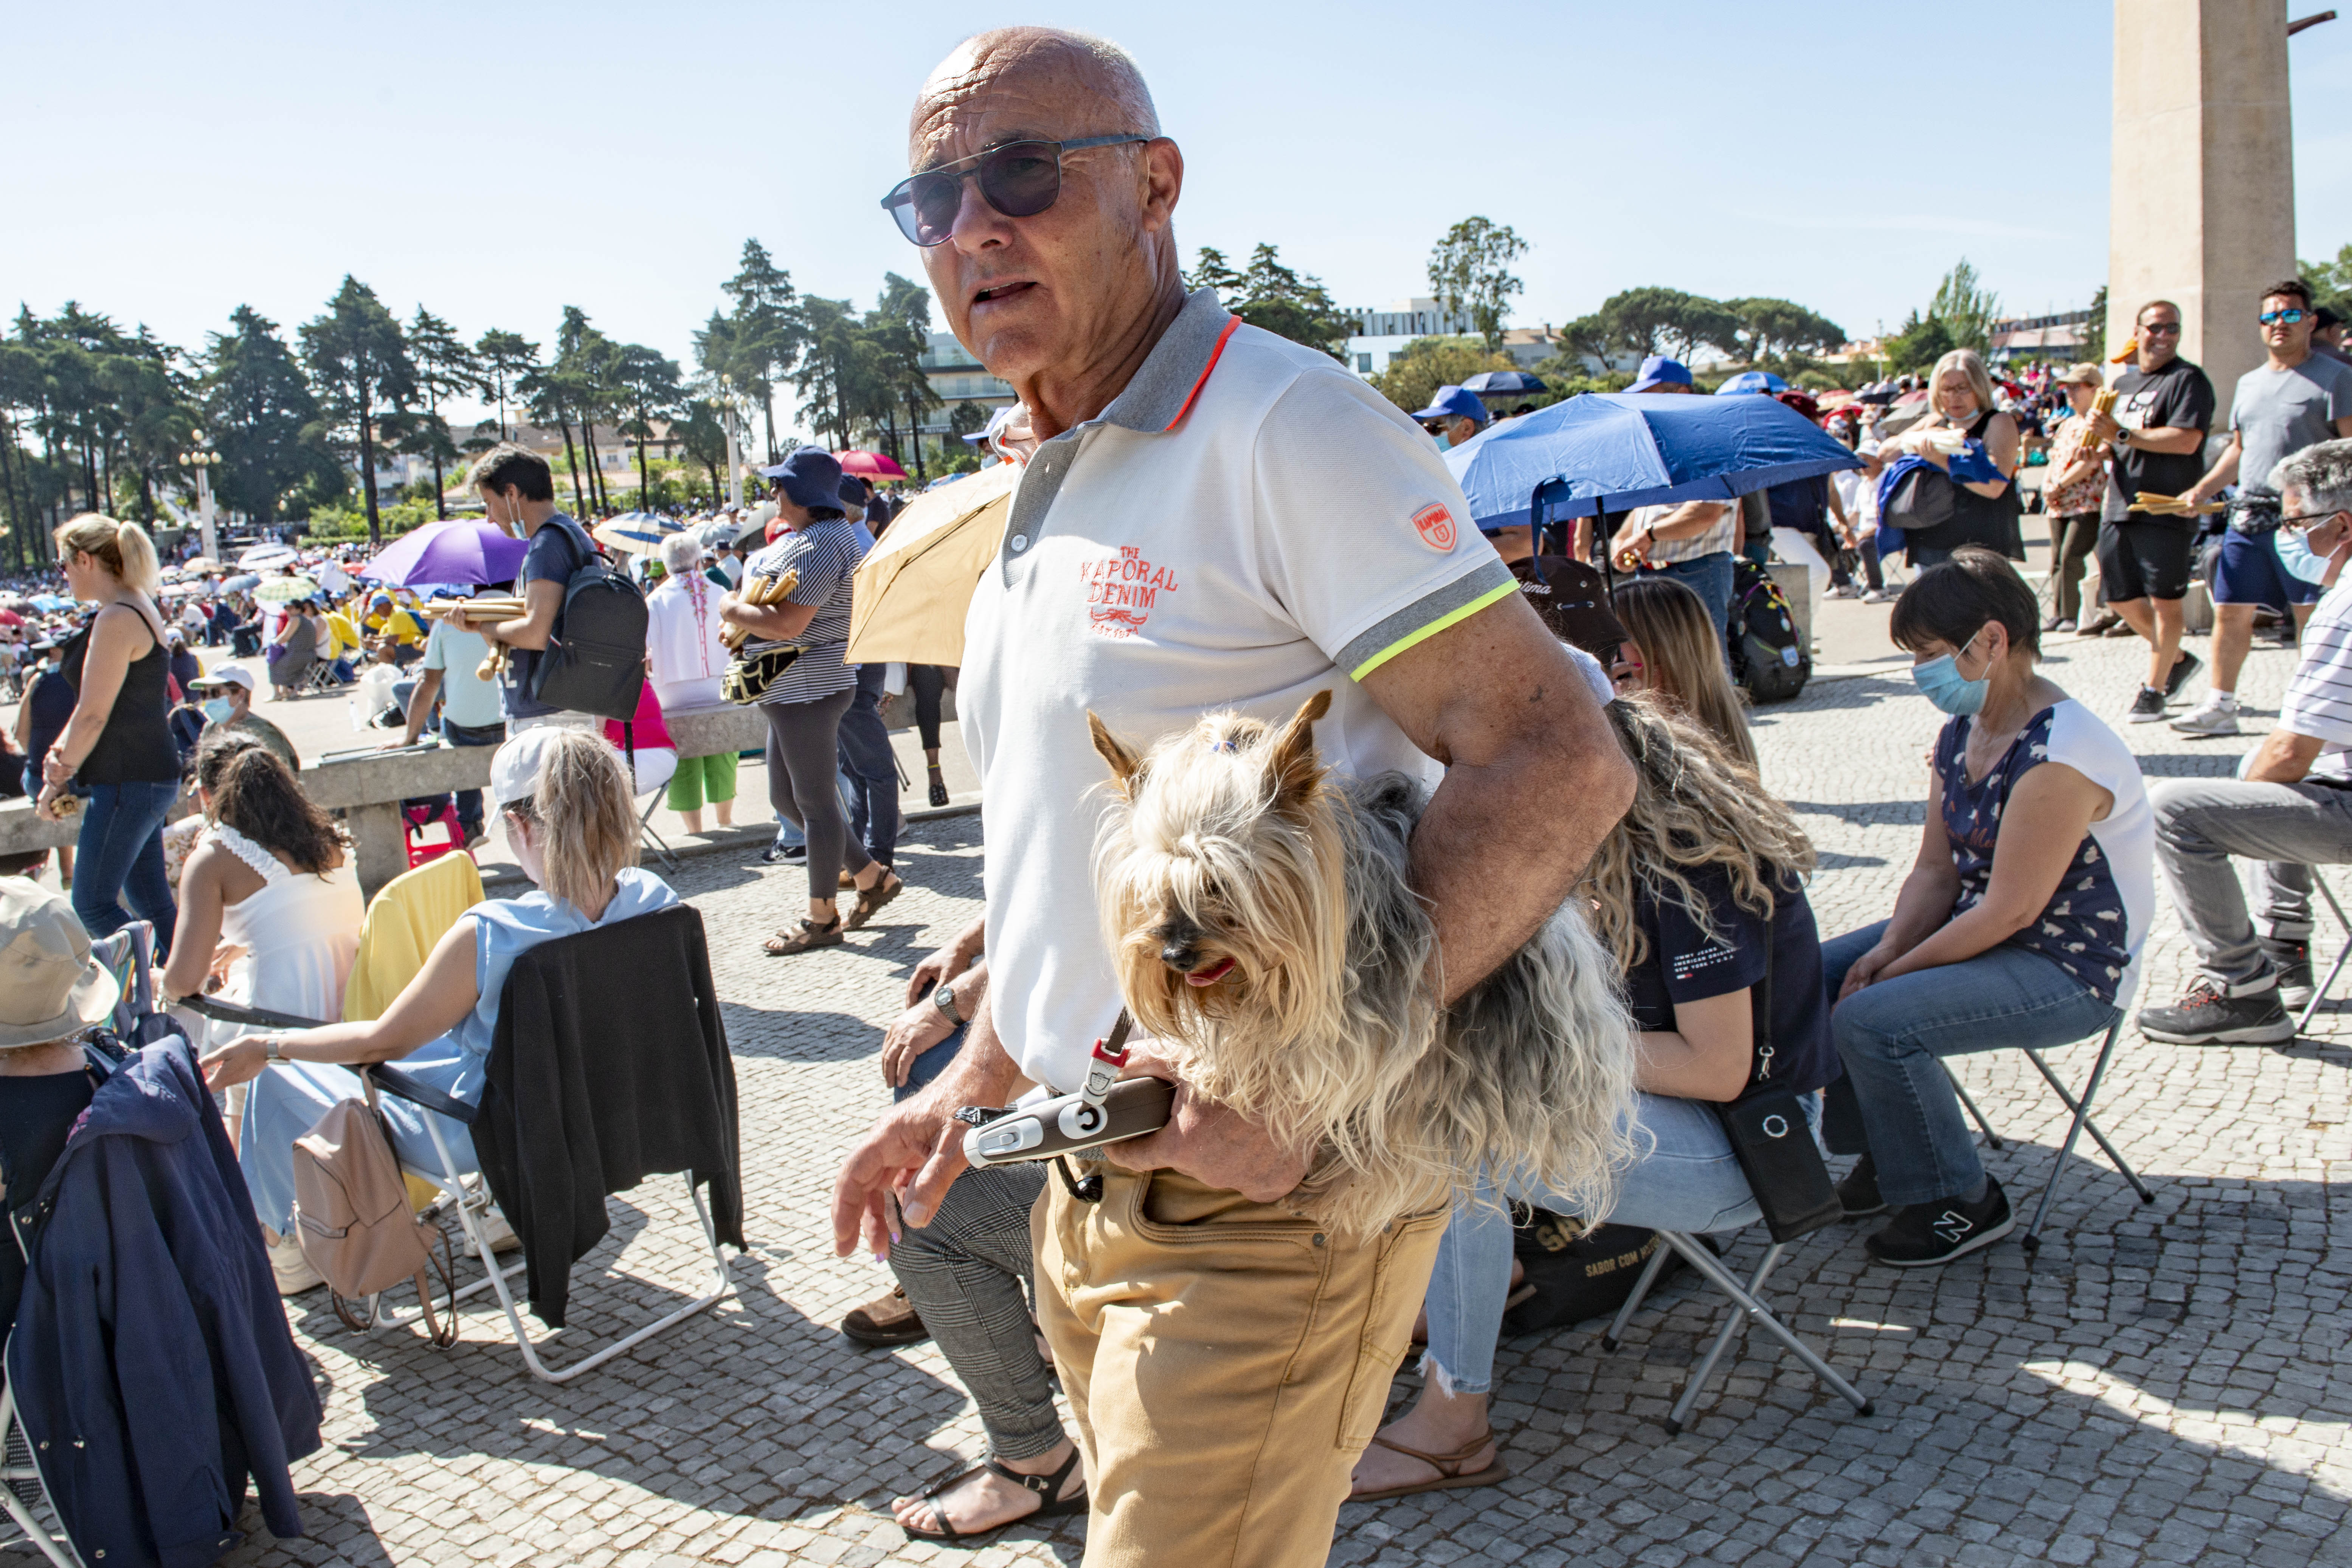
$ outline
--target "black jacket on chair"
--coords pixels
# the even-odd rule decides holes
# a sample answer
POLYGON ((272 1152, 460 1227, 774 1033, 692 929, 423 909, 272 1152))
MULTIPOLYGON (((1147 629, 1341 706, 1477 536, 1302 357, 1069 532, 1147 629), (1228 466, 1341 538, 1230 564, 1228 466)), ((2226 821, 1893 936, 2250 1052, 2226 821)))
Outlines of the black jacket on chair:
POLYGON ((715 1231, 721 1241, 743 1248, 736 1086, 698 911, 682 905, 540 944, 517 959, 504 987, 473 1140, 492 1194, 523 1245, 531 1310, 551 1328, 563 1326, 571 1266, 597 1245, 610 1228, 604 1199, 656 1173, 690 1172, 697 1185, 708 1183, 715 1231))

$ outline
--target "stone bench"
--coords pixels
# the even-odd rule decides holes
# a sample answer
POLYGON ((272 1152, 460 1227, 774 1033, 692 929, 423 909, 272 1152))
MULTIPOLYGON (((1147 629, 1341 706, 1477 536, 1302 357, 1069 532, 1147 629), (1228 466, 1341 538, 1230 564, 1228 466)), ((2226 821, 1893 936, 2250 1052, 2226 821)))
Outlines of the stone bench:
MULTIPOLYGON (((405 829, 399 812, 401 800, 487 786, 495 748, 424 745, 388 752, 364 751, 342 753, 308 763, 298 775, 308 796, 324 809, 341 812, 354 845, 356 870, 363 895, 371 899, 381 887, 407 868, 405 829)), ((665 719, 682 758, 759 750, 768 738, 767 722, 755 709, 730 706, 668 713, 665 719)), ((38 817, 26 800, 0 805, 0 856, 72 847, 78 838, 79 818, 52 822, 38 817)), ((893 729, 913 723, 912 697, 905 695, 886 700, 883 717, 893 729)), ((942 720, 954 718, 953 691, 946 693, 942 720)), ((173 808, 174 818, 193 809, 193 794, 173 808)))

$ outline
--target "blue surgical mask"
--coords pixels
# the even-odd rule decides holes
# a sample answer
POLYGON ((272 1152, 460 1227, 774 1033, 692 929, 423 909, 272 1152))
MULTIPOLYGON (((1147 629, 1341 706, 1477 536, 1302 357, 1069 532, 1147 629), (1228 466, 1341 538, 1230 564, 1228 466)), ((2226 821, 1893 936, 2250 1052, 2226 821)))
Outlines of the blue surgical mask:
POLYGON ((2323 584, 2331 557, 2318 554, 2311 549, 2305 530, 2281 528, 2274 536, 2278 556, 2285 571, 2298 579, 2316 584, 2323 584))
POLYGON ((226 722, 235 714, 235 704, 231 700, 217 697, 205 700, 202 710, 208 721, 214 722, 226 722))
POLYGON ((1451 446, 1450 437, 1446 434, 1442 432, 1435 435, 1433 438, 1437 448, 1440 452, 1447 451, 1451 446))
MULTIPOLYGON (((1912 673, 1916 686, 1935 707, 1953 716, 1972 716, 1981 710, 1988 695, 1990 681, 1990 665, 1984 677, 1970 680, 1960 675, 1956 655, 1947 654, 1913 666, 1912 673)), ((1966 651, 1977 639, 1973 638, 1959 651, 1966 651)))

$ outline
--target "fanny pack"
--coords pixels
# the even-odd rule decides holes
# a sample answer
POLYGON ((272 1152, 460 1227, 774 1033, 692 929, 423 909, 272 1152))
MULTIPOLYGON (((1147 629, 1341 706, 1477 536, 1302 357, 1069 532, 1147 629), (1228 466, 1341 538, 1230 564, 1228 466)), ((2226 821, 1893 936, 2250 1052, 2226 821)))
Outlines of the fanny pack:
POLYGON ((795 646, 786 645, 736 655, 722 677, 721 695, 730 702, 740 705, 755 704, 778 678, 796 661, 803 649, 795 646))
MULTIPOLYGON (((1786 1245, 1843 1218, 1843 1208, 1797 1093, 1787 1088, 1751 1089, 1740 1100, 1713 1106, 1774 1242, 1786 1245)), ((1751 999, 1756 1045, 1751 1086, 1768 1083, 1774 1054, 1771 1043, 1773 960, 1768 929, 1766 975, 1751 999)))
POLYGON ((2226 518, 2228 528, 2244 534, 2258 535, 2276 532, 2283 513, 2280 497, 2266 491, 2242 491, 2229 501, 2226 518))

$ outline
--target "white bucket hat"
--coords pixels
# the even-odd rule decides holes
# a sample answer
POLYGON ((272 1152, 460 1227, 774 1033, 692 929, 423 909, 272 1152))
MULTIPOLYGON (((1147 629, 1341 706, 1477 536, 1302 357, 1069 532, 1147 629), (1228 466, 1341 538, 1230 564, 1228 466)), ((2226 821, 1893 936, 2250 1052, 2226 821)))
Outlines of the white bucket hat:
POLYGON ((25 878, 0 878, 0 1049, 22 1048, 63 1038, 109 1018, 119 998, 121 987, 112 974, 92 956, 89 938, 68 901, 25 878))

